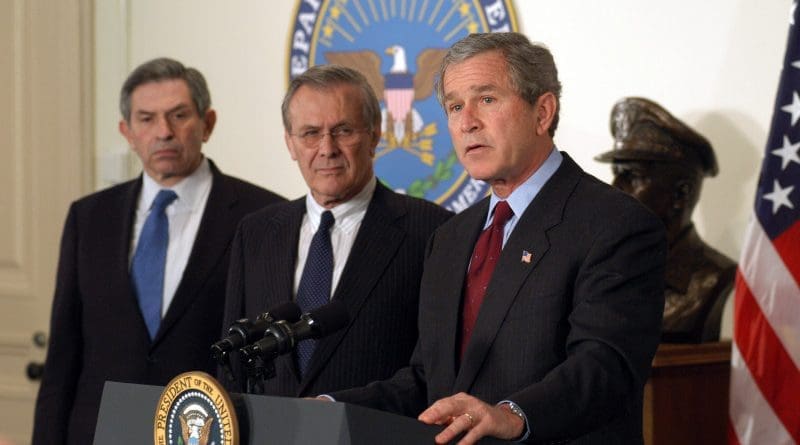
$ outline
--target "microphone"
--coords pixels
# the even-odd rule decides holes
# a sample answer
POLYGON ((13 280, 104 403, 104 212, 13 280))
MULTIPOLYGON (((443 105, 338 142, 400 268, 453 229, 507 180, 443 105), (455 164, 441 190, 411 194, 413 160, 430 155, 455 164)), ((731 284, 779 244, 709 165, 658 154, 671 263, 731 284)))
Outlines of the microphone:
POLYGON ((224 357, 229 353, 264 337, 266 330, 274 323, 280 320, 285 320, 292 323, 298 321, 301 315, 301 311, 295 302, 286 302, 273 307, 261 314, 253 322, 245 318, 238 320, 232 324, 228 331, 228 335, 224 338, 211 346, 211 353, 213 358, 218 361, 224 357))
POLYGON ((266 331, 263 338, 245 347, 240 349, 241 361, 249 366, 261 360, 268 361, 280 355, 290 352, 300 341, 308 339, 317 339, 328 335, 345 327, 350 320, 345 305, 340 301, 334 301, 301 316, 298 322, 291 324, 285 321, 279 321, 271 325, 266 331))

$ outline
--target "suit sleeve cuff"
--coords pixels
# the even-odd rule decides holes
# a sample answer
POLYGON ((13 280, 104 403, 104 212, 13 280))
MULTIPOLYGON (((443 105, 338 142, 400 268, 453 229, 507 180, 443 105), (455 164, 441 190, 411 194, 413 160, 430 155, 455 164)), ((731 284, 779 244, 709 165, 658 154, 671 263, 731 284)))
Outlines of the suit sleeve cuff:
POLYGON ((518 443, 523 442, 529 438, 531 431, 527 416, 517 404, 512 401, 508 400, 504 400, 499 402, 496 406, 507 405, 514 414, 518 416, 522 419, 524 423, 523 434, 519 437, 511 440, 518 443))

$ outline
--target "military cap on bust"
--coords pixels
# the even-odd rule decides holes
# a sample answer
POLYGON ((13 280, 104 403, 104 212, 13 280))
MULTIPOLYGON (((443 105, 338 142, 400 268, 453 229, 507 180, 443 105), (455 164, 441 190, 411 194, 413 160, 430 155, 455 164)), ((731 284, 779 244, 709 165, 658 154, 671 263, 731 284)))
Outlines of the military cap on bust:
POLYGON ((610 121, 610 129, 615 141, 613 149, 595 157, 597 161, 606 162, 635 161, 655 161, 680 162, 699 167, 705 176, 715 176, 718 172, 717 162, 712 148, 708 140, 675 117, 657 103, 644 98, 628 97, 617 102, 612 109, 610 121))

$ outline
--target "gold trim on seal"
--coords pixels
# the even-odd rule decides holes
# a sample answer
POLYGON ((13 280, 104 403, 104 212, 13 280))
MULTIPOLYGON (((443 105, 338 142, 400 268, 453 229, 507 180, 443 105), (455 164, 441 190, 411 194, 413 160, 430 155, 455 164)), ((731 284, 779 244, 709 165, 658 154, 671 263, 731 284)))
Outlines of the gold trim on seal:
POLYGON ((215 412, 209 414, 209 418, 213 417, 213 421, 218 422, 222 438, 222 445, 239 445, 239 435, 238 422, 234 406, 228 393, 218 381, 207 373, 199 371, 191 371, 179 375, 172 379, 165 387, 159 399, 154 416, 154 445, 168 445, 167 438, 170 418, 173 410, 179 401, 183 400, 182 396, 189 392, 198 393, 199 397, 213 404, 215 412))

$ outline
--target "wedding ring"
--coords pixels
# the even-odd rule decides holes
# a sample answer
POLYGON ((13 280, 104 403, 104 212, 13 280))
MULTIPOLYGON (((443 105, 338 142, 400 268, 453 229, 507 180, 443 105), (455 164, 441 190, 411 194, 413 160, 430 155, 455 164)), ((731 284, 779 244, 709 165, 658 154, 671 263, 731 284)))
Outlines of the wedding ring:
POLYGON ((472 415, 468 413, 464 413, 463 416, 466 416, 469 421, 469 426, 471 427, 474 423, 474 419, 472 415))

